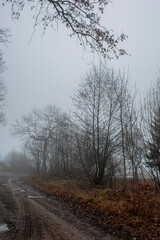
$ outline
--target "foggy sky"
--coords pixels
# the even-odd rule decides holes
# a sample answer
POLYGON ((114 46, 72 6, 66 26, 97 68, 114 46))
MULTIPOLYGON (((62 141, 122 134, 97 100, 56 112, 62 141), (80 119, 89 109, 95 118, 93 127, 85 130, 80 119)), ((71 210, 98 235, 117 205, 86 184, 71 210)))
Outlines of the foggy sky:
MULTIPOLYGON (((76 38, 69 38, 69 32, 64 26, 60 25, 56 31, 50 28, 47 29, 46 33, 42 36, 43 31, 41 27, 37 27, 32 39, 34 21, 31 17, 31 13, 27 8, 21 13, 21 17, 19 21, 13 21, 11 18, 11 10, 7 4, 5 7, 0 6, 0 28, 9 28, 12 34, 8 47, 0 46, 4 53, 7 69, 3 76, 8 89, 6 110, 7 120, 7 127, 0 126, 0 153, 3 158, 8 151, 15 150, 20 150, 21 145, 19 141, 10 135, 11 124, 24 113, 28 113, 35 107, 43 107, 48 104, 55 104, 66 112, 71 106, 71 97, 86 71, 91 68, 92 58, 90 54, 84 53, 76 38)), ((159 27, 160 19, 160 0, 136 0, 132 1, 124 0, 113 0, 111 4, 107 6, 103 15, 102 20, 103 24, 109 29, 113 29, 116 34, 123 32, 129 36, 122 47, 132 56, 126 56, 122 57, 118 60, 107 61, 108 66, 123 70, 124 68, 129 69, 132 83, 137 82, 137 86, 142 95, 149 86, 151 81, 155 79, 159 64, 160 58, 160 31, 159 27)), ((99 62, 96 56, 94 63, 99 62)))

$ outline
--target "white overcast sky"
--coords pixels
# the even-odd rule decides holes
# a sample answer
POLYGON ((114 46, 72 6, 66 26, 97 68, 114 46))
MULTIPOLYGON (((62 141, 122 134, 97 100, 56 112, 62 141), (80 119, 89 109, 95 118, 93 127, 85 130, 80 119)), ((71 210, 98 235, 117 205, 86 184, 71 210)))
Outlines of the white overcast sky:
MULTIPOLYGON (((22 12, 21 17, 19 21, 13 21, 11 18, 11 10, 8 4, 4 7, 0 6, 0 28, 9 28, 12 35, 10 41, 12 42, 6 47, 0 46, 4 53, 4 58, 6 62, 7 69, 3 76, 8 89, 6 110, 7 120, 7 127, 0 126, 0 153, 3 158, 7 152, 13 150, 20 150, 20 144, 17 139, 13 138, 10 134, 11 124, 24 113, 28 113, 34 107, 43 107, 48 104, 55 104, 66 112, 71 106, 71 98, 85 72, 91 68, 91 56, 86 54, 83 57, 83 51, 76 39, 68 37, 69 33, 62 25, 59 25, 58 31, 54 31, 50 27, 42 37, 42 28, 38 27, 31 42, 29 43, 33 30, 34 21, 31 17, 31 12, 26 9, 22 12)), ((148 88, 152 80, 154 80, 157 72, 160 60, 160 0, 136 0, 132 1, 126 0, 112 0, 111 4, 105 8, 105 12, 102 18, 103 25, 117 33, 124 32, 129 36, 123 46, 132 56, 121 57, 119 60, 108 61, 108 65, 117 69, 129 69, 132 84, 136 81, 138 87, 142 94, 148 88)))

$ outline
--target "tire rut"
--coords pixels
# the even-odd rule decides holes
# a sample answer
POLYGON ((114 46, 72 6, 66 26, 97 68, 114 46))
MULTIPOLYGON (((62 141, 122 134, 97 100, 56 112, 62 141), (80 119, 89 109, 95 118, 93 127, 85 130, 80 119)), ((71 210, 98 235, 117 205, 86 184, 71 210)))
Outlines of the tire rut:
MULTIPOLYGON (((89 240, 93 239, 98 240, 116 240, 117 238, 112 236, 108 234, 105 234, 96 229, 88 223, 82 222, 82 219, 78 219, 70 210, 65 209, 65 207, 55 199, 48 199, 44 196, 40 196, 41 194, 26 184, 21 182, 21 185, 19 177, 15 176, 7 176, 5 181, 8 186, 4 187, 1 183, 3 178, 0 174, 0 189, 3 193, 2 202, 0 199, 0 208, 4 205, 4 213, 2 219, 9 223, 10 221, 10 231, 4 234, 5 236, 5 240, 67 240, 89 240), (39 196, 38 200, 35 196, 39 196)), ((1 238, 1 232, 0 234, 0 240, 1 238)))

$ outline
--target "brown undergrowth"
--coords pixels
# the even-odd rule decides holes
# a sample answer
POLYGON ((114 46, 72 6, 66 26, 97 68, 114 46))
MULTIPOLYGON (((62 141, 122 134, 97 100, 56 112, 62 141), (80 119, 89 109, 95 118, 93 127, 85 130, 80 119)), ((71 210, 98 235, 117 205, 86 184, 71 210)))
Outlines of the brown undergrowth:
POLYGON ((48 179, 28 177, 25 180, 38 189, 44 192, 49 195, 53 195, 62 200, 68 205, 73 208, 76 213, 80 213, 87 216, 91 218, 95 224, 100 226, 105 229, 109 229, 113 232, 123 232, 123 236, 126 231, 126 239, 152 239, 156 240, 160 239, 160 194, 156 193, 154 188, 147 181, 143 182, 138 182, 134 189, 135 190, 119 190, 107 189, 101 186, 91 188, 81 183, 68 179, 48 179))

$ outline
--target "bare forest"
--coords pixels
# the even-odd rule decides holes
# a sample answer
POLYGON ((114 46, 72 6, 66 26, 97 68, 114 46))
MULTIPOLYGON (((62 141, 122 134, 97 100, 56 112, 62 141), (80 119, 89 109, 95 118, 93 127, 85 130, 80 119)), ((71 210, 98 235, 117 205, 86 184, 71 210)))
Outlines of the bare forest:
MULTIPOLYGON (((129 71, 113 68, 108 61, 113 59, 117 61, 123 57, 132 57, 123 46, 123 42, 127 41, 128 36, 123 31, 119 34, 109 28, 105 21, 101 23, 101 18, 106 8, 110 5, 112 1, 104 0, 91 1, 87 0, 44 0, 14 1, 2 0, 1 7, 10 9, 11 20, 20 22, 24 14, 30 14, 33 21, 33 33, 28 44, 34 44, 33 36, 38 28, 43 29, 42 34, 47 34, 47 30, 51 28, 58 33, 58 27, 61 23, 69 32, 69 37, 76 38, 83 52, 92 55, 90 69, 85 71, 71 97, 71 105, 66 112, 53 102, 38 107, 33 103, 29 112, 25 111, 11 123, 10 130, 11 136, 22 144, 18 151, 13 149, 0 159, 0 239, 9 240, 49 239, 58 240, 87 240, 91 239, 104 240, 114 240, 121 239, 136 240, 140 239, 151 240, 160 240, 160 72, 159 68, 155 79, 147 90, 140 96, 137 85, 132 82, 129 71), (25 10, 27 5, 29 12, 25 10)), ((0 126, 4 128, 7 126, 7 112, 12 104, 7 105, 8 87, 3 77, 8 70, 5 55, 2 50, 13 44, 11 40, 12 33, 9 28, 0 27, 0 126)), ((44 80, 48 76, 42 62, 37 69, 43 66, 44 80)), ((65 103, 65 91, 61 85, 61 97, 65 103)), ((39 58, 35 59, 39 64, 44 56, 37 51, 39 58)), ((27 105, 35 85, 28 93, 27 105)), ((61 59, 62 64, 58 70, 63 71, 65 63, 61 59)), ((37 70, 35 65, 32 69, 34 75, 37 70)), ((36 84, 35 90, 39 89, 41 85, 36 84)), ((25 62, 26 55, 20 60, 25 62)), ((53 47, 61 49, 61 45, 53 47)), ((31 58, 26 64, 30 64, 31 58)), ((23 88, 27 89, 27 83, 23 88)))
POLYGON ((112 69, 108 69, 100 65, 99 67, 93 66, 90 72, 85 75, 73 97, 73 109, 68 113, 62 112, 61 109, 54 105, 48 105, 41 109, 34 108, 30 113, 24 114, 21 118, 16 120, 12 127, 12 134, 20 138, 23 144, 23 153, 11 152, 6 156, 6 160, 11 168, 20 168, 23 172, 23 167, 31 171, 38 176, 59 177, 63 178, 67 177, 75 179, 86 179, 92 185, 106 185, 112 188, 116 188, 120 179, 123 187, 125 187, 128 179, 135 185, 138 180, 151 179, 158 191, 160 185, 159 146, 158 140, 159 138, 159 127, 158 122, 159 120, 160 100, 158 99, 160 88, 159 76, 156 82, 140 105, 136 97, 136 89, 131 89, 127 73, 123 72, 116 72, 112 69), (22 166, 19 164, 22 160, 22 166))
MULTIPOLYGON (((144 239, 158 239, 159 207, 160 174, 159 149, 159 135, 160 105, 159 96, 160 86, 159 75, 156 82, 149 91, 141 104, 137 101, 136 88, 131 90, 129 82, 128 74, 124 72, 116 72, 112 69, 100 66, 93 66, 90 72, 86 73, 73 97, 73 109, 68 113, 62 112, 56 105, 48 105, 41 109, 34 108, 30 113, 24 114, 21 118, 16 120, 12 127, 12 134, 21 139, 23 146, 23 151, 19 152, 13 151, 7 154, 2 164, 2 169, 14 173, 29 174, 30 176, 23 179, 37 189, 48 195, 53 194, 74 208, 79 209, 83 212, 88 212, 89 218, 94 219, 94 223, 106 228, 106 224, 112 215, 112 222, 116 221, 124 227, 129 225, 133 225, 129 232, 128 240, 134 236, 139 237, 139 236, 146 237, 146 234, 150 234, 150 238, 144 239), (105 220, 102 224, 102 215, 103 210, 105 213, 105 220), (93 208, 97 215, 92 214, 93 208), (154 220, 148 230, 148 225, 154 220), (89 207, 84 207, 83 202, 89 207), (113 217, 116 212, 118 217, 113 217)), ((115 234, 122 234, 115 229, 115 234)), ((126 240, 125 230, 123 236, 126 240)))

